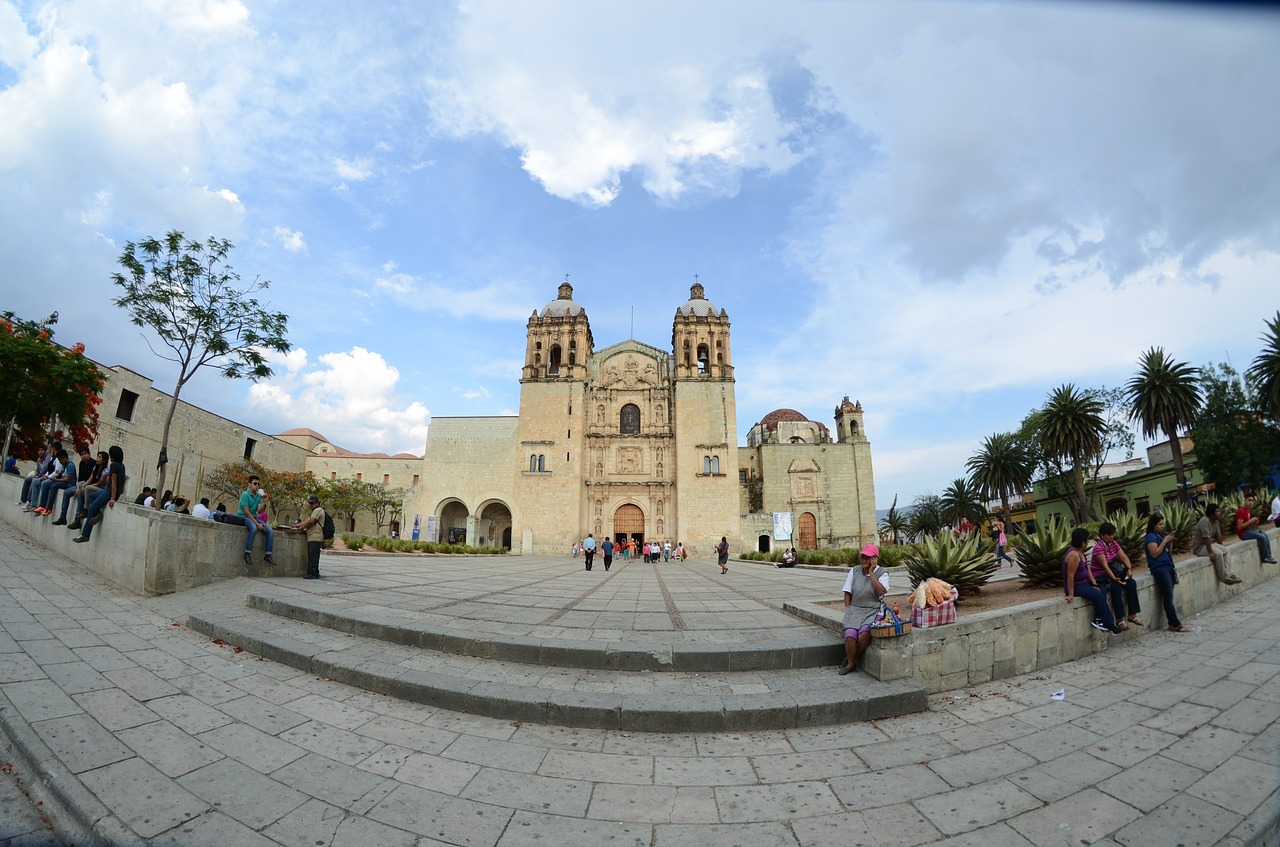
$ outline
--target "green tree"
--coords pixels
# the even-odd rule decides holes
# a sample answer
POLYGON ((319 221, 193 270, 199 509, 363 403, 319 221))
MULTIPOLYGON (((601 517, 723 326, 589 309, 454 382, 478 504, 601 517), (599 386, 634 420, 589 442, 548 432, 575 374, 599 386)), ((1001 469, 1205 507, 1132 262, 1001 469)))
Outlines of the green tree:
POLYGON ((897 510, 897 495, 894 500, 884 519, 880 523, 878 529, 882 536, 886 535, 892 538, 894 546, 900 544, 902 534, 908 531, 906 515, 897 510))
POLYGON ((26 458, 34 457, 39 444, 62 434, 60 427, 65 427, 73 442, 92 444, 97 435, 98 411, 104 379, 96 365, 84 355, 85 345, 78 343, 69 349, 54 342, 52 326, 57 322, 56 312, 42 323, 21 319, 9 311, 0 315, 0 419, 6 426, 3 455, 13 454, 26 458))
POLYGON ((1105 405, 1093 392, 1079 390, 1073 384, 1064 384, 1051 392, 1045 405, 1033 415, 1034 425, 1044 457, 1053 462, 1069 462, 1075 489, 1075 501, 1072 505, 1077 522, 1084 523, 1095 514, 1085 491, 1085 464, 1093 457, 1103 454, 1103 440, 1108 423, 1103 416, 1105 405))
POLYGON ((1267 322, 1268 332, 1262 336, 1263 349, 1253 361, 1247 373, 1253 391, 1259 402, 1260 410, 1274 421, 1280 421, 1280 310, 1275 316, 1267 322))
POLYGON ((913 537, 921 538, 934 536, 941 532, 944 522, 941 498, 937 494, 927 493, 917 497, 913 502, 912 506, 907 516, 907 529, 913 537))
POLYGON ((978 487, 966 478, 957 478, 941 494, 940 502, 944 522, 957 526, 967 518, 976 524, 980 524, 986 513, 982 503, 982 494, 978 487))
POLYGON ((1280 459, 1280 425, 1263 417, 1258 411, 1259 402, 1250 387, 1230 365, 1222 364, 1217 366, 1207 365, 1200 369, 1200 381, 1205 401, 1192 422, 1191 435, 1195 442, 1198 468, 1206 480, 1215 484, 1219 498, 1244 484, 1259 486, 1270 476, 1280 459))
POLYGON ((1179 436, 1179 432, 1189 427, 1202 402, 1198 382, 1198 370, 1184 363, 1175 362, 1160 348, 1151 348, 1139 359, 1139 371, 1126 385, 1126 397, 1131 408, 1130 418, 1139 422, 1144 437, 1151 438, 1161 431, 1169 438, 1179 490, 1185 498, 1187 483, 1179 436))
POLYGON ((985 498, 1000 498, 1002 507, 1002 513, 1006 521, 1010 518, 1009 500, 1011 496, 1024 492, 1030 487, 1035 463, 1034 458, 1024 441, 1011 433, 996 433, 984 439, 982 447, 966 464, 971 480, 985 498))
POLYGON ((320 482, 310 471, 300 472, 277 471, 249 458, 220 465, 204 474, 200 482, 200 491, 193 495, 197 500, 203 494, 208 494, 213 500, 221 500, 229 506, 229 511, 234 513, 238 510, 234 504, 246 487, 249 476, 259 476, 263 490, 268 492, 273 511, 277 514, 287 510, 298 516, 308 514, 307 499, 320 491, 320 482))
POLYGON ((152 350, 160 357, 176 363, 179 371, 160 440, 158 489, 164 488, 171 424, 183 386, 204 366, 216 369, 226 377, 259 380, 273 375, 264 355, 267 351, 283 353, 291 349, 286 337, 287 315, 270 311, 252 295, 269 288, 269 282, 258 279, 245 286, 227 261, 233 244, 211 237, 204 244, 188 239, 176 229, 160 240, 154 238, 128 243, 118 261, 125 272, 113 274, 112 280, 124 293, 112 302, 127 311, 134 326, 151 328, 169 352, 152 350))

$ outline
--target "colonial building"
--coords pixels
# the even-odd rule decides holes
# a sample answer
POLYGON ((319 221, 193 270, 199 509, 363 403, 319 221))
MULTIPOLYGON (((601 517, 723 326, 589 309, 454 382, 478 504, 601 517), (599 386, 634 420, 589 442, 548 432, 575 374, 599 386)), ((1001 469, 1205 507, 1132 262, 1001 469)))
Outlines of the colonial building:
POLYGON ((669 350, 629 339, 597 350, 587 314, 567 282, 559 287, 558 298, 529 318, 518 417, 434 418, 429 431, 420 484, 405 501, 405 518, 424 517, 426 538, 511 546, 522 553, 561 553, 584 537, 684 542, 691 552, 705 554, 725 535, 736 548, 767 549, 772 544, 773 512, 794 512, 798 533, 794 546, 810 547, 861 543, 876 537, 870 446, 862 427, 862 408, 845 400, 836 411, 837 437, 793 410, 778 410, 753 428, 746 447, 738 447, 729 315, 706 298, 702 284, 692 286, 689 300, 675 310, 669 350))

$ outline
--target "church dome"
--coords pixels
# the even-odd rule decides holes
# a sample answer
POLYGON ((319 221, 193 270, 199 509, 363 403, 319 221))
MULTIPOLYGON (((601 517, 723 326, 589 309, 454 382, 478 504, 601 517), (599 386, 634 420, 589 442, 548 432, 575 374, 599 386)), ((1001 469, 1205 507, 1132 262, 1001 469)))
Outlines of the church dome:
POLYGON ((558 298, 547 305, 541 312, 541 317, 552 317, 575 316, 586 314, 584 308, 572 299, 572 286, 566 281, 560 285, 558 291, 558 298))
POLYGON ((722 310, 718 309, 713 303, 705 298, 705 291, 703 285, 695 283, 691 288, 690 299, 677 309, 677 314, 696 317, 719 316, 723 314, 722 310))
POLYGON ((810 422, 806 416, 795 410, 788 408, 780 408, 769 413, 760 421, 760 425, 769 429, 776 429, 778 422, 810 422))

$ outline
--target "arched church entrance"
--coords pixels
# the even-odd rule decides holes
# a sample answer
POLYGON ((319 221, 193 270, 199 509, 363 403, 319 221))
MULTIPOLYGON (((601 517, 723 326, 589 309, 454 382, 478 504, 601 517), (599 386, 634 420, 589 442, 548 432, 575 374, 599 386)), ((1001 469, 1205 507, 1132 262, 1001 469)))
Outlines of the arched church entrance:
POLYGON ((644 514, 640 507, 633 504, 626 504, 618 508, 613 517, 613 538, 616 544, 635 539, 637 544, 644 544, 645 523, 644 514))
POLYGON ((798 525, 798 534, 797 545, 799 549, 816 549, 817 543, 816 518, 812 513, 804 512, 799 516, 798 525))
POLYGON ((477 524, 478 544, 483 546, 511 548, 511 538, 512 516, 506 504, 499 501, 495 501, 482 506, 480 510, 480 518, 477 524))
POLYGON ((439 537, 431 540, 447 543, 465 543, 466 535, 467 519, 469 512, 464 503, 452 499, 441 507, 439 537))

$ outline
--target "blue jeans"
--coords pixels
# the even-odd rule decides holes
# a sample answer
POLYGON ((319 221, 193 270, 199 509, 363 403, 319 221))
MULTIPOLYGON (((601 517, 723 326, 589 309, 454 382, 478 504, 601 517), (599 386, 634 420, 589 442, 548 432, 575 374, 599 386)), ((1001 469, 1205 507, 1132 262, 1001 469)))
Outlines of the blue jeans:
POLYGON ((87 498, 87 517, 81 529, 81 535, 86 539, 90 538, 94 518, 102 512, 110 498, 110 490, 105 488, 95 490, 91 497, 87 498))
POLYGON ((1129 616, 1135 616, 1141 611, 1136 583, 1131 575, 1126 584, 1122 585, 1116 582, 1110 582, 1109 590, 1111 606, 1114 612, 1116 621, 1120 621, 1129 616), (1128 610, 1126 614, 1126 603, 1128 610))
MULTIPOLYGON (((247 532, 246 536, 245 553, 251 553, 254 540, 258 530, 257 522, 246 520, 246 526, 247 532)), ((265 555, 272 555, 273 551, 274 531, 270 524, 264 522, 265 546, 265 555)))
POLYGON ((997 545, 996 552, 996 563, 999 564, 1002 559, 1008 562, 1013 565, 1013 560, 1005 551, 1005 547, 1001 545, 997 545))
POLYGON ((1168 626, 1179 629, 1182 625, 1179 619, 1174 601, 1174 568, 1165 567, 1150 569, 1153 580, 1161 599, 1168 626))
POLYGON ((1258 545, 1261 560, 1267 560, 1272 558, 1271 546, 1268 536, 1256 529, 1249 529, 1239 535, 1240 540, 1255 540, 1258 545))
POLYGON ((59 482, 49 481, 42 487, 41 494, 37 502, 38 506, 48 509, 52 511, 57 502, 57 493, 76 486, 74 482, 59 482))
POLYGON ((1095 617, 1103 622, 1107 629, 1114 631, 1116 627, 1115 620, 1111 609, 1108 605, 1106 596, 1102 590, 1089 583, 1075 584, 1075 596, 1089 600, 1094 607, 1095 617))

